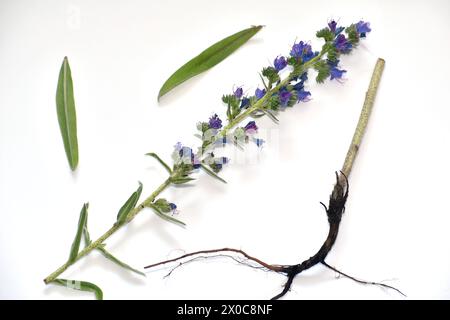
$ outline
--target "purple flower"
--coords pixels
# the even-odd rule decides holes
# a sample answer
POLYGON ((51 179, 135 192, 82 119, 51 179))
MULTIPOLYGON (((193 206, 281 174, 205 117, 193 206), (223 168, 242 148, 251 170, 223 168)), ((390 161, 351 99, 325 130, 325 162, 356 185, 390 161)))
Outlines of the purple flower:
POLYGON ((330 67, 330 80, 337 79, 342 79, 343 74, 347 71, 345 70, 341 70, 338 68, 339 60, 332 61, 328 60, 327 62, 330 67))
POLYGON ((209 127, 212 129, 220 129, 222 126, 222 120, 217 116, 219 115, 215 114, 209 119, 209 127))
POLYGON ((234 96, 239 99, 241 98, 243 94, 243 90, 242 87, 238 87, 234 92, 234 96))
POLYGON ((332 32, 336 35, 340 34, 345 28, 343 27, 337 27, 337 22, 334 20, 333 20, 328 23, 328 26, 331 32, 332 32))
POLYGON ((297 98, 298 102, 306 102, 310 100, 311 93, 308 91, 306 91, 302 89, 297 91, 297 98))
POLYGON ((335 38, 334 44, 337 50, 342 53, 349 53, 352 48, 352 44, 346 39, 345 35, 341 34, 339 34, 336 39, 335 38))
POLYGON ((346 70, 340 70, 336 67, 332 67, 331 69, 330 67, 330 80, 337 79, 341 79, 344 73, 346 73, 346 70))
POLYGON ((250 121, 244 128, 244 129, 246 133, 251 133, 249 134, 257 132, 258 128, 255 122, 256 121, 250 121))
POLYGON ((255 95, 258 100, 262 98, 266 93, 266 90, 264 89, 260 90, 262 89, 257 88, 255 91, 255 95))
POLYGON ((241 108, 246 108, 250 103, 250 99, 246 97, 244 97, 241 102, 240 108, 243 109, 241 108))
POLYGON ((177 208, 176 204, 172 203, 169 203, 170 209, 173 211, 177 209, 177 208))
POLYGON ((302 56, 306 46, 304 42, 302 41, 298 42, 300 43, 294 43, 294 44, 290 52, 290 55, 293 57, 297 57, 297 58, 302 56))
POLYGON ((223 164, 227 164, 229 161, 230 160, 226 157, 222 157, 221 159, 221 163, 223 164))
POLYGON ((287 63, 287 62, 284 56, 280 56, 280 57, 275 58, 274 62, 274 66, 277 71, 280 71, 286 67, 287 63))
POLYGON ((292 95, 292 93, 285 88, 283 89, 281 89, 279 95, 280 104, 285 107, 286 106, 287 106, 292 95))
POLYGON ((318 52, 313 52, 312 49, 311 45, 307 44, 302 41, 298 43, 293 45, 292 50, 291 48, 290 54, 292 57, 299 58, 304 62, 306 62, 310 60, 319 54, 318 52))
POLYGON ((371 31, 370 27, 370 23, 369 22, 359 21, 355 26, 358 33, 359 33, 361 37, 365 37, 367 33, 371 31))
POLYGON ((336 28, 337 24, 336 21, 333 20, 329 22, 328 25, 329 28, 331 32, 335 33, 336 32, 336 28))
POLYGON ((294 85, 293 88, 297 94, 297 102, 301 102, 299 101, 305 102, 309 101, 309 97, 311 96, 311 92, 307 91, 304 90, 304 84, 303 86, 304 78, 302 74, 301 80, 294 85))

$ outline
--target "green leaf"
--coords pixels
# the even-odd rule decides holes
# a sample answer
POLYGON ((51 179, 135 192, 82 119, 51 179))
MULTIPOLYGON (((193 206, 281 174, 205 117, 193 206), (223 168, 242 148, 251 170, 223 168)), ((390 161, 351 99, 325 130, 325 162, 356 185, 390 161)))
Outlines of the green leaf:
POLYGON ((152 204, 150 204, 149 207, 153 209, 156 214, 161 218, 170 222, 181 225, 181 226, 185 226, 187 225, 183 222, 171 216, 164 213, 157 207, 152 204))
POLYGON ((187 80, 211 68, 219 63, 231 54, 250 39, 252 37, 263 27, 261 26, 252 26, 252 27, 241 31, 221 40, 205 50, 181 67, 167 79, 161 88, 158 95, 158 100, 164 95, 175 87, 187 80))
POLYGON ((70 68, 67 57, 65 57, 60 70, 56 95, 56 103, 58 120, 62 137, 67 158, 71 169, 75 170, 78 164, 78 150, 77 131, 76 114, 73 90, 73 85, 70 68))
POLYGON ((145 154, 149 156, 150 156, 156 159, 171 175, 172 171, 170 167, 155 153, 151 153, 153 152, 145 154))
POLYGON ((94 293, 97 300, 103 300, 103 293, 101 289, 96 285, 92 283, 84 281, 73 280, 61 279, 55 279, 52 283, 62 286, 64 286, 71 289, 83 291, 92 292, 94 293))
POLYGON ((90 236, 88 229, 88 218, 86 213, 86 221, 83 229, 83 233, 85 245, 85 247, 89 246, 91 243, 92 242, 90 236))
POLYGON ((142 272, 121 261, 115 257, 104 248, 104 245, 103 245, 96 248, 100 251, 101 251, 104 256, 105 257, 111 261, 124 268, 131 271, 136 273, 145 277, 146 275, 142 272))
POLYGON ((175 178, 171 179, 171 182, 174 184, 184 184, 189 182, 195 180, 194 178, 185 177, 181 177, 179 178, 175 178))
POLYGON ((224 183, 228 183, 225 180, 220 177, 215 173, 211 170, 202 164, 201 163, 201 168, 208 174, 213 177, 219 180, 224 183))
POLYGON ((260 78, 267 93, 268 90, 269 92, 269 89, 266 83, 262 74, 260 72, 259 74, 260 78))
POLYGON ((273 122, 278 124, 279 120, 274 114, 271 110, 261 109, 260 109, 263 113, 269 117, 273 122))
POLYGON ((81 212, 80 213, 77 231, 75 237, 75 238, 72 244, 68 261, 70 263, 74 262, 78 254, 82 235, 83 233, 84 228, 86 224, 88 212, 88 208, 89 204, 85 203, 82 208, 81 212))
POLYGON ((120 209, 117 215, 117 224, 121 224, 125 222, 131 210, 134 209, 140 197, 142 190, 143 186, 141 182, 139 182, 139 186, 137 190, 132 194, 120 209))

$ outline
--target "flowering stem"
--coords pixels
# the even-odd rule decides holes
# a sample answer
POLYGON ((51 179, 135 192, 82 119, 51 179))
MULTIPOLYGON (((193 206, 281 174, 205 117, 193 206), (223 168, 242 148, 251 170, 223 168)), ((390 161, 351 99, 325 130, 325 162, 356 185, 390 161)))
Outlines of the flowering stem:
POLYGON ((307 62, 303 64, 300 70, 291 72, 288 77, 287 77, 279 83, 273 88, 267 91, 265 95, 251 106, 231 121, 214 137, 212 143, 208 146, 213 146, 215 142, 219 140, 222 137, 226 136, 227 132, 231 129, 250 116, 256 111, 263 109, 264 104, 271 96, 289 83, 296 76, 304 72, 311 67, 325 55, 329 51, 326 49, 322 49, 322 51, 316 56, 307 62))
MULTIPOLYGON (((172 182, 171 177, 176 175, 178 172, 173 172, 170 177, 163 182, 152 194, 130 212, 126 221, 124 224, 115 224, 95 241, 91 243, 78 253, 75 259, 71 262, 67 262, 61 266, 43 280, 47 284, 55 280, 55 279, 72 265, 83 257, 87 255, 92 251, 102 245, 104 241, 111 236, 124 225, 132 221, 136 215, 142 211, 146 207, 150 206, 157 196, 170 186, 172 182)), ((283 80, 267 92, 264 96, 243 112, 227 124, 214 139, 210 146, 213 146, 216 141, 221 137, 224 137, 228 131, 250 116, 254 112, 262 109, 265 102, 275 93, 290 82, 295 77, 304 72, 311 67, 327 53, 327 49, 323 49, 320 54, 303 64, 299 70, 294 70, 283 80)))
POLYGON ((361 111, 360 117, 345 159, 344 164, 341 170, 345 176, 349 177, 363 137, 364 133, 365 133, 369 118, 373 107, 376 94, 385 64, 385 59, 379 58, 376 63, 366 95, 363 107, 361 111))

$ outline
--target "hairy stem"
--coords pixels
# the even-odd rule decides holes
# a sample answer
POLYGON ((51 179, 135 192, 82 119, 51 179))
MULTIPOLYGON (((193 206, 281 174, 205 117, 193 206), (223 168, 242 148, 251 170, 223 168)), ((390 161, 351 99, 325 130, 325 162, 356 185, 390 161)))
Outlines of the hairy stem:
POLYGON ((385 59, 379 58, 376 63, 366 95, 365 99, 358 123, 356 128, 344 162, 342 169, 341 168, 342 173, 349 177, 356 157, 362 141, 374 103, 377 91, 381 78, 385 63, 385 59))
MULTIPOLYGON (((151 204, 160 193, 170 186, 171 182, 171 178, 168 178, 147 198, 140 204, 130 212, 125 223, 122 225, 115 224, 101 236, 81 251, 78 254, 74 261, 65 263, 44 279, 44 282, 47 284, 55 280, 55 279, 72 265, 98 247, 107 239, 123 226, 132 221, 136 215, 151 204)), ((290 82, 292 78, 300 73, 304 72, 311 67, 327 53, 327 50, 323 50, 320 54, 304 64, 299 72, 291 72, 291 74, 269 91, 259 100, 253 105, 240 114, 221 130, 210 145, 214 145, 218 138, 226 135, 228 130, 230 130, 248 117, 254 112, 262 108, 264 103, 275 93, 281 88, 290 82)))
MULTIPOLYGON (((44 282, 47 284, 51 282, 55 279, 72 265, 80 259, 91 252, 93 250, 97 248, 107 239, 124 225, 115 224, 101 236, 96 240, 80 251, 74 261, 70 263, 68 262, 65 263, 44 279, 44 282)), ((170 178, 162 183, 153 193, 140 204, 135 208, 131 211, 127 219, 127 224, 143 209, 153 202, 158 195, 170 185, 170 178)))

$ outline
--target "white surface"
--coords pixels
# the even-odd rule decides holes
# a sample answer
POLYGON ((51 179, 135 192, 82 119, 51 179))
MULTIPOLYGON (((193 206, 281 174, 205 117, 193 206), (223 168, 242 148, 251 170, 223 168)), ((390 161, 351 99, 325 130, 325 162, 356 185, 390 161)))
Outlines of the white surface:
MULTIPOLYGON (((91 298, 91 294, 44 285, 42 279, 67 259, 82 202, 90 201, 89 229, 94 238, 110 227, 120 206, 141 180, 146 197, 165 177, 165 171, 144 152, 155 151, 167 160, 176 141, 194 144, 195 122, 209 118, 212 112, 225 113, 220 97, 239 84, 252 92, 259 83, 257 72, 279 54, 286 54, 296 38, 318 43, 313 34, 333 17, 345 25, 364 19, 371 22, 373 30, 357 51, 341 60, 349 79, 344 83, 308 84, 314 100, 281 114, 279 127, 264 118, 259 125, 273 136, 261 152, 252 147, 245 155, 246 163, 229 166, 222 174, 229 184, 223 185, 203 174, 195 186, 168 190, 163 196, 178 203, 186 229, 166 223, 147 211, 106 242, 113 253, 137 268, 186 251, 227 246, 240 248, 270 263, 297 263, 317 251, 327 233, 327 220, 319 201, 326 202, 334 180, 334 171, 340 168, 357 119, 374 63, 379 55, 387 61, 372 119, 351 178, 351 192, 338 240, 327 262, 361 279, 385 282, 400 288, 411 298, 450 298, 450 213, 448 207, 450 115, 448 99, 450 12, 449 1, 297 1, 112 1, 0 1, 0 13, 0 298, 52 299, 91 298), (157 104, 156 97, 161 84, 176 68, 217 40, 253 24, 267 25, 256 37, 220 65, 180 87, 157 104), (68 55, 74 80, 81 162, 76 173, 71 174, 63 148, 55 110, 55 91, 61 60, 68 55)), ((280 291, 286 278, 237 265, 225 259, 189 264, 164 280, 167 269, 149 273, 146 279, 130 274, 94 253, 63 274, 65 278, 91 281, 103 288, 106 299, 231 298, 269 298, 280 291)), ((335 279, 334 273, 319 265, 297 277, 286 299, 349 298, 398 299, 398 294, 375 287, 362 286, 346 279, 335 279)))

